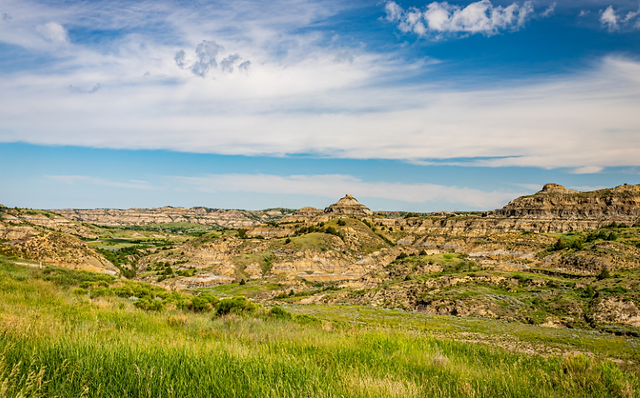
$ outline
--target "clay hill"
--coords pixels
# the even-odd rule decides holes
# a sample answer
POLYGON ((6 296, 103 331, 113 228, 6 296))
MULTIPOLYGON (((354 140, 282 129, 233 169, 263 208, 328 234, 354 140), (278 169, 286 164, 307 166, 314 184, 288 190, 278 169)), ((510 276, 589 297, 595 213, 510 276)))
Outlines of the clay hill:
POLYGON ((166 206, 161 208, 143 209, 136 208, 128 209, 63 209, 51 210, 52 212, 63 216, 68 219, 103 226, 121 226, 178 223, 182 222, 228 228, 237 228, 257 225, 261 223, 276 221, 286 215, 294 212, 290 209, 269 209, 257 211, 239 210, 212 209, 204 207, 187 208, 166 206))

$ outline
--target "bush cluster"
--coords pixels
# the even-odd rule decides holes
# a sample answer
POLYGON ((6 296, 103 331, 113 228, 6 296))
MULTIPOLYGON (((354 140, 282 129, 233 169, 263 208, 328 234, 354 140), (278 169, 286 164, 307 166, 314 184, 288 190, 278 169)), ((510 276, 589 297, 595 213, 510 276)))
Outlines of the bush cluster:
POLYGON ((608 233, 606 231, 600 230, 598 231, 593 231, 588 233, 586 238, 586 242, 592 242, 598 240, 614 241, 618 238, 616 234, 612 231, 608 233))

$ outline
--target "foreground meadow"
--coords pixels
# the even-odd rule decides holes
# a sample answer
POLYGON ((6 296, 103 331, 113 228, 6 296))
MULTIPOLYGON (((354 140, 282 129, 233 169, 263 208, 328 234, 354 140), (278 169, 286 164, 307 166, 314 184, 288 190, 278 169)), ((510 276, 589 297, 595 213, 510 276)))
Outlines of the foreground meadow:
POLYGON ((136 299, 107 294, 107 289, 125 289, 125 282, 84 272, 26 267, 7 259, 0 259, 0 397, 397 397, 440 396, 449 397, 567 397, 640 397, 640 372, 637 368, 640 345, 637 339, 599 335, 590 341, 587 334, 575 333, 572 349, 561 349, 570 338, 561 334, 550 337, 547 329, 471 320, 451 320, 446 317, 419 317, 412 313, 383 311, 367 307, 289 307, 285 310, 254 308, 250 311, 228 311, 224 314, 212 307, 197 308, 194 301, 187 305, 176 299, 155 311, 149 309, 154 300, 136 306, 136 299), (491 343, 492 337, 516 336, 516 347, 526 335, 540 347, 552 347, 548 351, 529 352, 491 343), (456 329, 478 332, 473 336, 486 336, 490 344, 479 341, 463 341, 472 333, 454 333, 456 329), (98 283, 101 290, 83 289, 98 283))

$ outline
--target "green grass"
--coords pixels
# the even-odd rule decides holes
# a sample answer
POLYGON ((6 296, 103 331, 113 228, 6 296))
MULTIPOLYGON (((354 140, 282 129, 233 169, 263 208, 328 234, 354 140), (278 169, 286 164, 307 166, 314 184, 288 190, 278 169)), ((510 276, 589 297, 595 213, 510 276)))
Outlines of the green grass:
MULTIPOLYGON (((186 312, 170 306, 163 313, 149 312, 136 308, 131 301, 113 296, 91 297, 72 293, 83 282, 91 281, 91 274, 82 273, 76 277, 66 274, 57 282, 39 277, 40 270, 14 265, 0 258, 0 397, 76 396, 103 397, 414 397, 434 396, 455 397, 479 396, 484 397, 623 397, 640 396, 640 377, 635 368, 603 359, 599 351, 592 359, 584 355, 544 356, 510 351, 497 346, 460 341, 453 332, 465 330, 460 320, 367 308, 328 306, 291 307, 293 313, 302 313, 298 309, 317 310, 315 314, 322 322, 296 322, 285 317, 247 316, 186 312), (354 312, 358 312, 359 322, 351 322, 354 312)), ((482 328, 489 334, 501 335, 512 326, 485 320, 467 320, 481 324, 470 331, 482 328)), ((529 326, 519 333, 534 333, 539 329, 529 326)), ((611 345, 622 344, 612 338, 611 345)), ((571 339, 561 334, 559 339, 571 339)))
POLYGON ((245 285, 241 285, 238 283, 221 284, 210 288, 201 288, 196 290, 210 293, 220 297, 239 296, 244 296, 252 299, 261 293, 273 291, 278 291, 283 289, 280 284, 270 283, 264 283, 260 281, 247 281, 245 285))

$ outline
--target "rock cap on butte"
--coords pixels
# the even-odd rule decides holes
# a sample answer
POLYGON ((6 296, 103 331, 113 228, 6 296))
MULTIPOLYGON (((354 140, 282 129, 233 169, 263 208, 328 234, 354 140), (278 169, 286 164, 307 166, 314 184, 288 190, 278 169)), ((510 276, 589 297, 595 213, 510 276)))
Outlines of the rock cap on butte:
POLYGON ((352 215, 356 216, 371 215, 374 213, 365 206, 361 204, 350 194, 347 194, 336 203, 331 205, 324 210, 324 213, 328 214, 337 215, 352 215))

